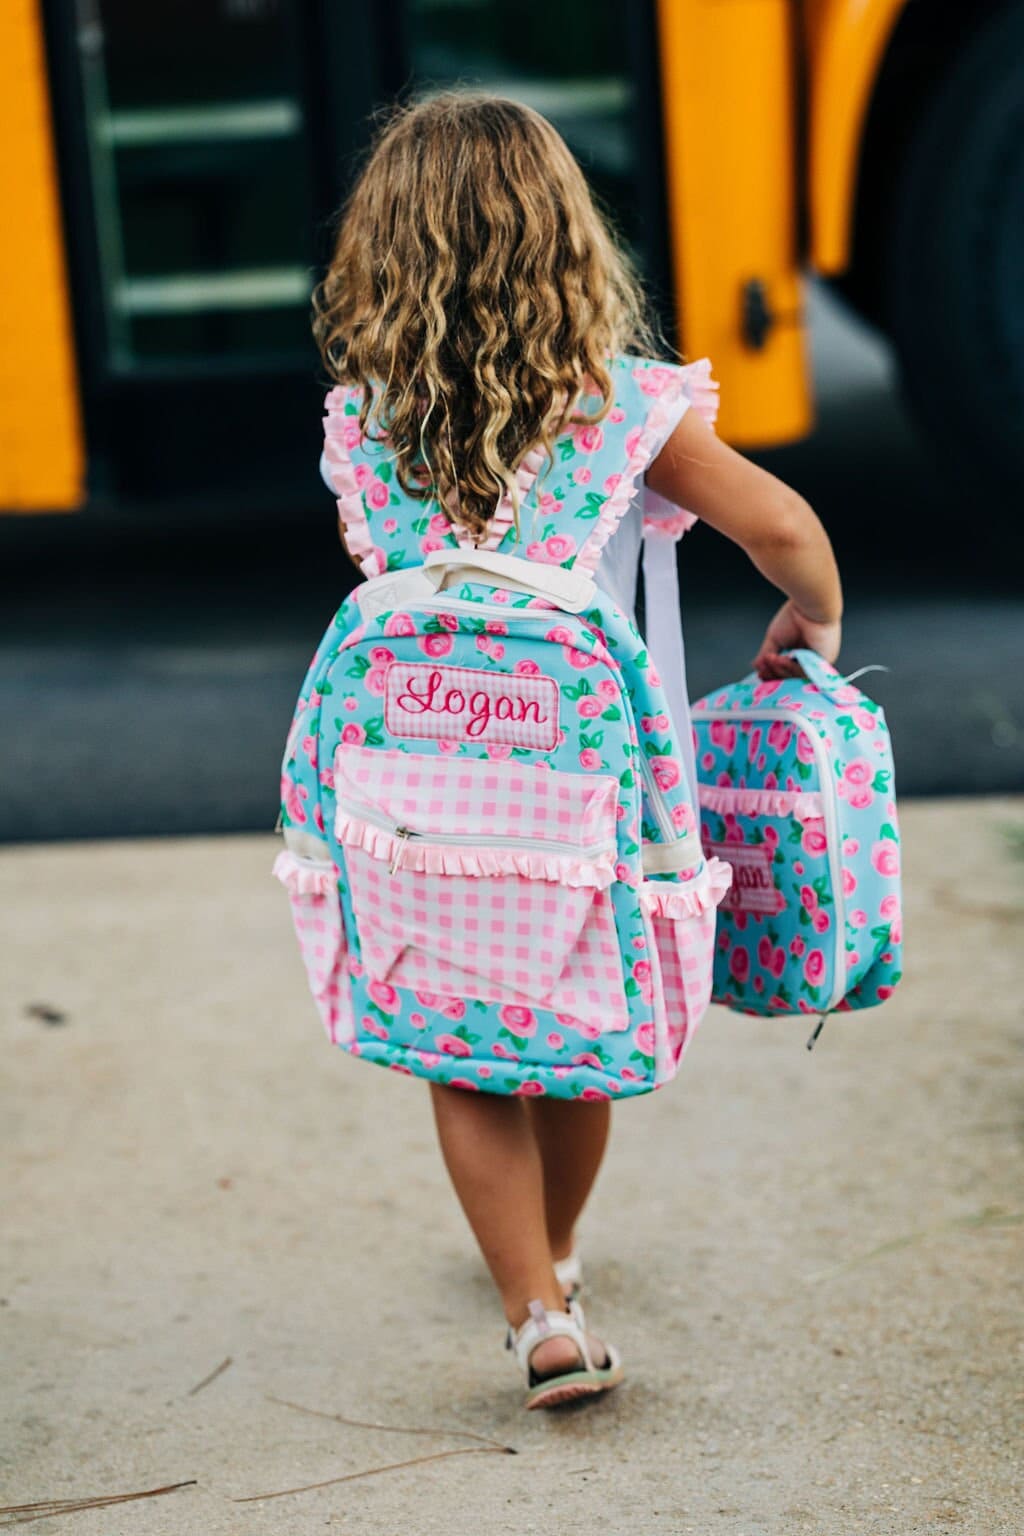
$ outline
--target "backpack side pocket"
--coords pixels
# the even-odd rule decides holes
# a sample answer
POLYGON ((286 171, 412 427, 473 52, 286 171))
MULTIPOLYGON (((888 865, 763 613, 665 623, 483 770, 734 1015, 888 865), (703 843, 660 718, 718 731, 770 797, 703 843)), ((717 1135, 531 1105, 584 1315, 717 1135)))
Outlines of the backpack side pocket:
POLYGON ((310 988, 328 1038, 334 1045, 352 1039, 354 1031, 347 977, 344 971, 347 950, 338 889, 339 872, 332 859, 306 856, 288 848, 278 854, 272 872, 288 891, 292 917, 310 988))

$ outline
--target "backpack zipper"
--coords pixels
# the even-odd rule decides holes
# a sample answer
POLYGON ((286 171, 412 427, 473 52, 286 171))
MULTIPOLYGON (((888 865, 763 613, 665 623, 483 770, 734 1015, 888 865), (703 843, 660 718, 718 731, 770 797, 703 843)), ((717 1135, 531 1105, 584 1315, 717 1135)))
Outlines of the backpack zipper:
POLYGON ((338 809, 358 816, 390 834, 399 844, 392 858, 390 871, 393 875, 400 869, 407 848, 414 840, 440 846, 501 847, 523 848, 544 852, 574 855, 582 859, 594 859, 614 849, 616 844, 607 842, 590 845, 577 844, 561 840, 501 837, 471 834, 447 834, 439 835, 418 831, 379 814, 372 808, 351 800, 339 799, 338 809))
MULTIPOLYGON (((845 936, 846 922, 838 821, 838 804, 833 775, 824 742, 798 711, 778 708, 757 710, 701 710, 694 718, 697 723, 706 720, 725 720, 737 726, 740 719, 766 721, 780 720, 803 732, 810 740, 814 754, 821 788, 829 869, 831 878, 834 910, 834 974, 833 991, 823 1012, 823 1018, 837 1006, 846 993, 845 936)), ((823 1021, 809 1043, 810 1049, 823 1026, 823 1021)))

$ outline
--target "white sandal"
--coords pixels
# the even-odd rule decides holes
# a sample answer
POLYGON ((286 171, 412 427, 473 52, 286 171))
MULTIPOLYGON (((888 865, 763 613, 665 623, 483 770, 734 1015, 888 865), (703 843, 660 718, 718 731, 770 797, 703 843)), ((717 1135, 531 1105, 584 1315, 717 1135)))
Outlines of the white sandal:
POLYGON ((608 1361, 601 1367, 594 1365, 587 1338, 584 1314, 578 1302, 570 1301, 566 1312, 546 1310, 540 1300, 529 1302, 529 1316, 519 1329, 509 1328, 506 1347, 514 1351, 516 1360, 526 1379, 528 1388, 525 1403, 526 1408, 549 1407, 609 1390, 623 1379, 623 1370, 620 1358, 612 1345, 604 1344, 608 1361), (579 1364, 550 1376, 538 1377, 530 1364, 532 1353, 541 1342, 557 1335, 571 1339, 579 1354, 579 1364))
POLYGON ((578 1250, 575 1246, 565 1258, 554 1262, 554 1273, 568 1301, 576 1300, 583 1290, 583 1275, 581 1258, 578 1250))

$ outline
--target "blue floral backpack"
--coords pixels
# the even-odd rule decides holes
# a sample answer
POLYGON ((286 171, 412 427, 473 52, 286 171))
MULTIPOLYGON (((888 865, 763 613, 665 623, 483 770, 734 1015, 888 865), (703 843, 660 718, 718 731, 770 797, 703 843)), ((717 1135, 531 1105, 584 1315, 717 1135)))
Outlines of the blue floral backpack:
POLYGON ((710 998, 717 904, 731 883, 726 862, 700 848, 694 780, 685 763, 690 743, 674 739, 667 696, 638 631, 593 580, 600 554, 628 507, 664 430, 669 405, 706 381, 705 364, 684 368, 623 356, 612 365, 616 402, 603 421, 560 433, 553 465, 536 449, 518 470, 519 514, 505 497, 481 546, 460 544, 446 514, 398 489, 387 444, 361 434, 358 391, 337 386, 327 397, 325 456, 347 542, 366 580, 342 605, 320 643, 297 703, 283 762, 281 818, 285 843, 274 870, 287 889, 310 985, 329 1039, 350 1053, 390 1068, 470 1090, 589 1099, 643 1094, 671 1078, 710 998))
POLYGON ((872 1007, 888 999, 901 977, 902 929, 899 838, 891 745, 883 710, 818 655, 804 649, 794 652, 805 678, 762 682, 755 674, 706 696, 692 706, 702 838, 707 856, 729 861, 733 881, 720 909, 714 976, 714 1000, 740 1011, 760 1015, 810 1014, 821 1016, 807 1046, 814 1044, 828 1014, 872 1007))

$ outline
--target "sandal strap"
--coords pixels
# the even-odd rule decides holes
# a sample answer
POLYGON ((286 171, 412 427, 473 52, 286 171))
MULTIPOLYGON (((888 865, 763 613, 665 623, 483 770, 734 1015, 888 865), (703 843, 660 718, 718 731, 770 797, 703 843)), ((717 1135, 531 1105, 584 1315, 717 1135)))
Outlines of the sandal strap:
POLYGON ((529 1302, 529 1315, 519 1329, 508 1328, 507 1347, 513 1350, 518 1364, 524 1373, 529 1376, 530 1358, 534 1349, 547 1338, 563 1336, 571 1340, 579 1352, 583 1369, 589 1371, 594 1369, 586 1337, 584 1315, 578 1302, 569 1302, 567 1311, 548 1311, 539 1299, 529 1302))

